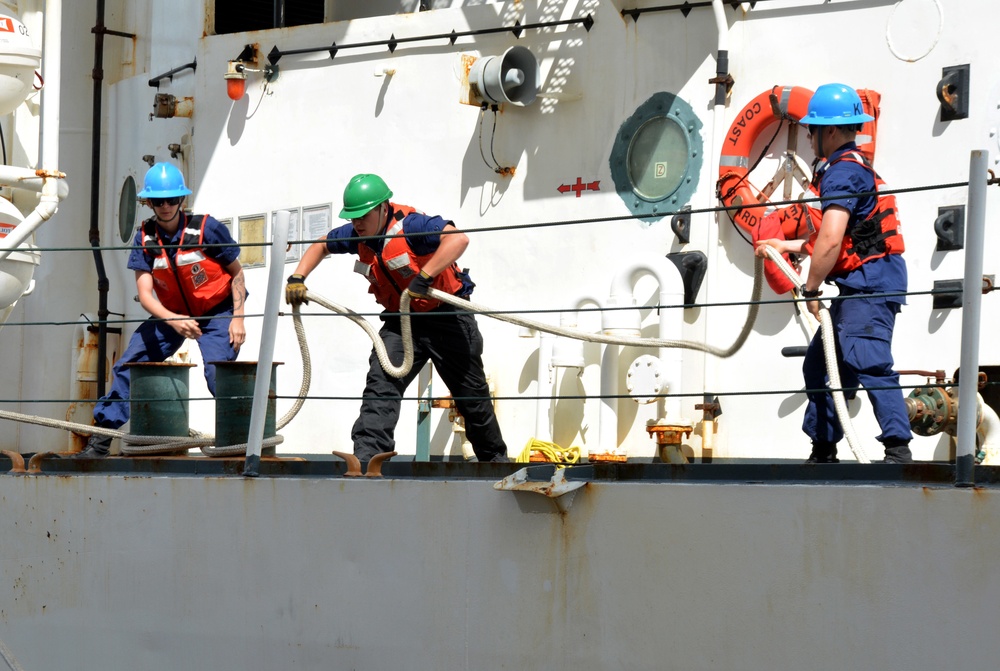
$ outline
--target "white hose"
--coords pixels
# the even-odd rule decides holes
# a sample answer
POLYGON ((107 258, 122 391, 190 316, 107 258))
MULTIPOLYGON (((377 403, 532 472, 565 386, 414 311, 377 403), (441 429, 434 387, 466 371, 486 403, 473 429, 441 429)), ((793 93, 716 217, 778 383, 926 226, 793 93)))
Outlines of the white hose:
POLYGON ((977 394, 981 420, 977 430, 978 445, 977 452, 977 462, 986 465, 996 465, 997 452, 1000 448, 1000 421, 997 414, 983 399, 981 394, 977 394))
POLYGON ((533 320, 495 312, 489 307, 433 289, 428 290, 430 297, 453 306, 479 313, 506 322, 544 332, 590 342, 639 347, 692 349, 723 358, 728 358, 737 352, 745 342, 751 331, 759 310, 759 300, 762 292, 763 260, 757 257, 755 265, 754 285, 746 320, 740 333, 732 345, 726 348, 720 348, 692 341, 680 341, 630 336, 611 336, 586 332, 576 329, 556 326, 533 320))
MULTIPOLYGON (((859 463, 870 463, 851 422, 837 366, 835 333, 828 309, 823 301, 818 301, 820 306, 820 320, 821 336, 828 375, 836 413, 849 445, 859 463)), ((765 245, 765 253, 796 286, 800 291, 804 285, 798 274, 774 248, 765 245)))
MULTIPOLYGON (((411 370, 413 362, 413 353, 412 332, 409 313, 410 294, 406 291, 402 292, 400 309, 401 313, 401 332, 404 351, 404 360, 400 366, 393 365, 389 357, 384 344, 373 325, 366 319, 352 310, 332 302, 311 291, 307 293, 307 298, 330 310, 344 315, 363 328, 373 343, 377 358, 386 372, 393 377, 402 378, 411 370)), ((433 294, 440 294, 435 290, 431 290, 433 294)))
MULTIPOLYGON (((136 435, 118 430, 38 416, 0 410, 0 419, 15 421, 62 429, 85 435, 98 435, 122 440, 122 453, 128 455, 149 455, 167 453, 198 447, 208 456, 225 456, 245 453, 246 444, 217 447, 213 447, 215 436, 193 432, 188 437, 143 435, 136 435)), ((283 442, 283 437, 275 436, 264 440, 264 446, 273 446, 283 442)))

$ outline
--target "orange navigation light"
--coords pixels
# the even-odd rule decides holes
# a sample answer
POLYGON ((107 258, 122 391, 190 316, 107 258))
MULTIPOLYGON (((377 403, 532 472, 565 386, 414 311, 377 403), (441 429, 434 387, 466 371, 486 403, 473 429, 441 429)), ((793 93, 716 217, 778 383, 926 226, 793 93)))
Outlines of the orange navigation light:
POLYGON ((227 95, 231 100, 236 101, 242 99, 246 92, 246 76, 245 67, 242 61, 236 60, 234 61, 228 61, 227 71, 225 75, 227 95))

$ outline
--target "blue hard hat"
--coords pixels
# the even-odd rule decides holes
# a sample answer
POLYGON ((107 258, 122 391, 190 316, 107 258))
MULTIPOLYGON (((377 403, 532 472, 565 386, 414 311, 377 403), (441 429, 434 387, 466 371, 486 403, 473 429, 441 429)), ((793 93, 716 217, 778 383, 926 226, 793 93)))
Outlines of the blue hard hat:
POLYGON ((183 176, 178 168, 168 163, 155 163, 147 172, 144 178, 144 188, 137 195, 142 198, 165 198, 190 195, 192 191, 186 187, 183 176))
POLYGON ((859 124, 874 120, 873 116, 865 113, 861 100, 856 91, 852 88, 843 84, 831 83, 818 87, 809 101, 807 115, 799 122, 805 125, 846 125, 859 124))

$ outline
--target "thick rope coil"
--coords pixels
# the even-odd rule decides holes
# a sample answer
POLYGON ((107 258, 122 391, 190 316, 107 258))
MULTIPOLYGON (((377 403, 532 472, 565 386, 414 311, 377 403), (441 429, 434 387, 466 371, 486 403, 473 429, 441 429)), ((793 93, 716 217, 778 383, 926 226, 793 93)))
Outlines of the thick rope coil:
MULTIPOLYGON (((175 452, 179 450, 199 447, 207 456, 227 456, 245 453, 246 444, 217 447, 213 447, 215 436, 191 431, 190 437, 166 436, 144 436, 96 426, 7 411, 0 411, 0 419, 15 421, 62 429, 85 435, 97 435, 112 438, 119 438, 122 442, 122 453, 128 455, 150 455, 175 452)), ((279 445, 284 440, 280 435, 265 439, 263 446, 279 445)))

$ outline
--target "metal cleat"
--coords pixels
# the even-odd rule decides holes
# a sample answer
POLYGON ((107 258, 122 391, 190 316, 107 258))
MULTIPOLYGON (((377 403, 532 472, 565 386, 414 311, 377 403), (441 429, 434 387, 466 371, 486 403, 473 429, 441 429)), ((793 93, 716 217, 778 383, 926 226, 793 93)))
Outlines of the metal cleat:
POLYGON ((2 450, 0 453, 10 459, 12 463, 12 467, 9 473, 12 474, 21 474, 25 473, 25 468, 23 456, 20 453, 8 450, 2 450))
POLYGON ((29 460, 27 472, 29 474, 41 474, 41 464, 43 460, 49 457, 55 457, 59 458, 59 453, 53 452, 43 452, 34 454, 29 460))
POLYGON ((366 474, 365 472, 366 477, 382 477, 381 468, 384 461, 396 455, 398 453, 394 451, 390 452, 386 452, 373 456, 368 463, 366 474))
POLYGON ((361 462, 354 454, 341 452, 333 451, 334 455, 339 457, 347 463, 347 470, 344 477, 359 477, 363 475, 367 477, 382 477, 381 468, 384 461, 398 454, 395 451, 382 453, 376 455, 368 462, 367 471, 362 474, 361 467, 361 462))
POLYGON ((344 460, 347 464, 347 471, 344 475, 347 477, 357 477, 362 475, 360 464, 360 461, 354 454, 334 451, 332 453, 344 460))

